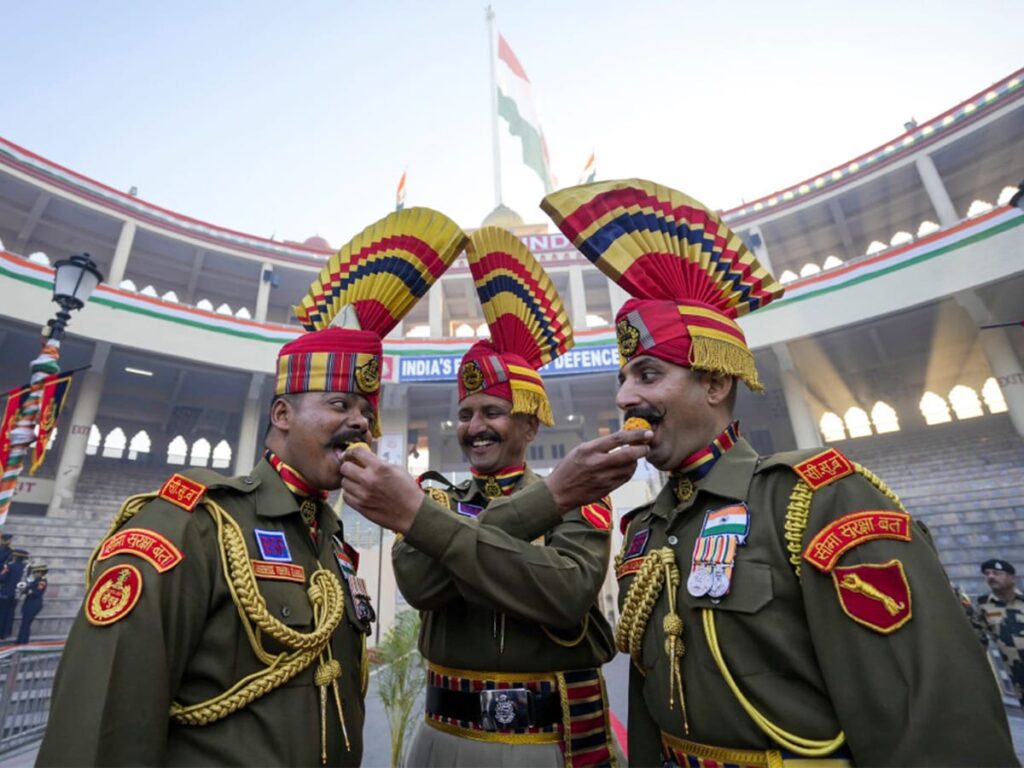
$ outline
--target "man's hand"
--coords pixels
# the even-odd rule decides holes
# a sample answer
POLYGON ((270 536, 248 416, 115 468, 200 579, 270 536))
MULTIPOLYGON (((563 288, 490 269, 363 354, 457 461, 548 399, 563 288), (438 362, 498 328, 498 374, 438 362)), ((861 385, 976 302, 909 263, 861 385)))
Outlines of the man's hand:
POLYGON ((423 500, 424 494, 416 482, 403 468, 382 461, 368 447, 362 446, 347 449, 341 464, 343 501, 369 520, 393 531, 404 534, 408 531, 423 500))
POLYGON ((545 481, 558 507, 564 512, 599 500, 629 480, 635 472, 637 461, 648 453, 647 442, 654 436, 652 431, 639 429, 618 432, 583 443, 577 446, 554 468, 545 481))

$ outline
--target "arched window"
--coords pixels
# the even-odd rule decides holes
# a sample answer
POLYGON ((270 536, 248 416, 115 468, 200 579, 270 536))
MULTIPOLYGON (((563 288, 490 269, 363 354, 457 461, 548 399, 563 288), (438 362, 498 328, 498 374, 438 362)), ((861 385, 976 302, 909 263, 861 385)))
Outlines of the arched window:
POLYGON ((406 338, 429 338, 430 334, 430 325, 422 325, 412 326, 405 334, 406 338))
POLYGON ((819 423, 820 429, 824 438, 828 442, 845 439, 846 435, 845 428, 843 421, 838 415, 832 412, 826 412, 821 418, 819 423))
POLYGON ((163 301, 173 303, 179 303, 179 299, 176 293, 172 290, 167 292, 161 297, 163 301))
POLYGON ((240 307, 235 313, 235 317, 242 319, 251 319, 251 315, 249 311, 246 307, 240 307))
POLYGON ((1011 198, 1015 195, 1018 190, 1018 188, 1010 186, 1005 186, 999 194, 997 201, 998 205, 1008 205, 1011 198))
POLYGON ((785 284, 797 280, 798 278, 797 274, 792 271, 787 269, 788 270, 783 271, 779 278, 781 284, 785 284))
POLYGON ((917 233, 917 237, 922 237, 937 231, 940 229, 939 225, 929 220, 924 220, 919 226, 917 233))
POLYGON ((127 443, 127 439, 123 430, 119 427, 116 427, 109 432, 104 440, 103 447, 102 456, 108 458, 114 458, 119 459, 123 457, 127 443))
POLYGON ((118 287, 123 290, 127 291, 136 292, 138 291, 136 284, 131 279, 125 279, 120 282, 118 287))
POLYGON ((981 393, 986 406, 991 414, 1007 412, 1008 408, 1005 399, 996 379, 990 376, 985 382, 982 388, 981 393))
POLYGON ((987 212, 992 210, 993 206, 985 200, 975 199, 968 208, 967 217, 970 218, 987 212))
POLYGON ((169 443, 167 451, 167 463, 173 465, 185 465, 188 453, 188 443, 182 435, 178 435, 169 443))
POLYGON ((808 277, 817 274, 821 272, 821 268, 817 264, 811 263, 807 263, 801 268, 800 273, 800 277, 808 277))
POLYGON ((824 270, 828 270, 842 265, 843 261, 834 255, 829 255, 824 261, 822 266, 824 270))
POLYGON ((958 419, 968 419, 982 416, 983 412, 977 392, 973 389, 964 385, 955 385, 949 394, 949 401, 958 419))
POLYGON ((212 304, 209 300, 204 298, 199 301, 195 306, 199 309, 212 312, 214 308, 212 304))
POLYGON ((199 438, 192 444, 189 462, 189 466, 195 466, 204 467, 208 466, 211 453, 211 447, 209 441, 204 438, 199 438))
POLYGON ((881 434, 899 431, 898 417, 894 408, 882 401, 877 401, 873 407, 871 413, 871 418, 877 434, 881 434))
POLYGON ((216 314, 222 315, 230 317, 233 316, 233 312, 230 306, 226 303, 222 303, 222 304, 218 306, 216 310, 216 314))
POLYGON ((890 241, 890 246, 896 246, 911 242, 913 241, 914 237, 908 232, 900 230, 893 235, 890 241))
POLYGON ((157 298, 158 294, 155 288, 151 285, 148 285, 139 292, 142 295, 150 297, 157 298))
POLYGON ((30 262, 46 266, 50 266, 50 259, 44 252, 36 251, 29 255, 28 259, 30 262))
POLYGON ((926 424, 931 425, 951 422, 952 420, 948 404, 941 396, 929 391, 924 394, 921 399, 919 404, 922 414, 925 418, 926 424))
POLYGON ((871 242, 866 251, 866 255, 873 255, 880 252, 885 250, 889 247, 885 243, 876 240, 871 242))
POLYGON ((491 334, 488 324, 485 322, 476 327, 476 336, 480 338, 490 338, 491 334))
POLYGON ((226 468, 230 466, 232 458, 232 449, 226 440, 221 440, 213 449, 211 466, 216 469, 221 468, 226 468))
POLYGON ((871 425, 867 413, 862 409, 858 407, 850 407, 845 414, 844 419, 849 436, 853 438, 868 436, 872 434, 871 425))
POLYGON ((602 327, 609 325, 609 323, 605 318, 598 314, 588 313, 586 316, 586 322, 587 328, 602 327))
POLYGON ((454 336, 462 338, 471 337, 475 336, 475 329, 467 323, 462 323, 455 327, 454 336))
POLYGON ((87 439, 86 451, 86 455, 95 455, 97 454, 102 441, 102 436, 97 426, 94 424, 90 426, 89 435, 87 439))
POLYGON ((151 440, 146 431, 140 429, 132 438, 128 445, 128 459, 133 461, 138 459, 141 454, 149 454, 151 449, 151 440))

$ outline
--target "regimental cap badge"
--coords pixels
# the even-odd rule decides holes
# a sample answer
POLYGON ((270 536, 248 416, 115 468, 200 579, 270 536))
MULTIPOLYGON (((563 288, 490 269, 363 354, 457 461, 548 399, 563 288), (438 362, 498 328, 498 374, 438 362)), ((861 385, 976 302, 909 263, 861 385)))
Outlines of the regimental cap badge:
POLYGON ((468 394, 475 394, 483 388, 485 383, 483 372, 478 363, 474 360, 470 360, 463 363, 460 370, 460 375, 464 387, 468 394))
POLYGON ((357 356, 357 366, 355 370, 355 378, 357 386, 362 393, 374 393, 378 391, 380 387, 380 365, 379 358, 374 355, 365 355, 361 354, 357 356))
POLYGON ((622 359, 626 361, 636 354, 639 345, 640 335, 639 331, 631 324, 627 318, 622 318, 616 325, 616 332, 619 352, 622 359))

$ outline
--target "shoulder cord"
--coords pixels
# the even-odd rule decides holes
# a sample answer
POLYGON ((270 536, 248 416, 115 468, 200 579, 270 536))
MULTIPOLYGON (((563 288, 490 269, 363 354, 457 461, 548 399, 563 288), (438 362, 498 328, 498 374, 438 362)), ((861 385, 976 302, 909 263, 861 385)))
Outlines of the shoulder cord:
POLYGON ((676 609, 676 595, 681 584, 681 576, 672 550, 666 547, 654 550, 647 555, 643 564, 635 576, 625 599, 622 613, 616 631, 616 645, 619 650, 629 654, 635 666, 642 674, 642 641, 655 604, 667 582, 668 586, 668 609, 663 621, 663 630, 665 637, 665 649, 670 665, 669 708, 674 708, 675 692, 678 691, 685 732, 689 733, 681 671, 681 659, 686 651, 682 640, 683 623, 676 609))
MULTIPOLYGON (((243 678, 225 692, 206 701, 186 706, 173 702, 170 709, 171 718, 184 725, 204 725, 220 720, 287 682, 307 668, 319 657, 323 657, 314 677, 314 683, 320 687, 322 736, 326 736, 326 708, 327 686, 332 686, 347 749, 349 744, 337 683, 341 670, 330 649, 330 640, 344 613, 344 593, 337 578, 319 565, 311 575, 308 594, 314 615, 314 630, 309 633, 298 632, 274 618, 267 609, 265 601, 259 591, 240 525, 221 507, 207 497, 201 502, 216 523, 218 543, 225 579, 254 654, 267 667, 243 678), (294 650, 274 655, 264 650, 260 637, 261 633, 294 650)), ((149 493, 130 497, 115 517, 106 538, 115 532, 157 494, 149 493)), ((87 585, 98 553, 98 546, 87 563, 87 585)))
MULTIPOLYGON (((798 479, 791 493, 784 523, 784 535, 790 563, 798 579, 801 577, 801 566, 804 534, 808 525, 809 515, 814 492, 803 479, 798 479)), ((901 510, 907 512, 898 496, 877 475, 858 463, 853 462, 854 469, 901 510)))

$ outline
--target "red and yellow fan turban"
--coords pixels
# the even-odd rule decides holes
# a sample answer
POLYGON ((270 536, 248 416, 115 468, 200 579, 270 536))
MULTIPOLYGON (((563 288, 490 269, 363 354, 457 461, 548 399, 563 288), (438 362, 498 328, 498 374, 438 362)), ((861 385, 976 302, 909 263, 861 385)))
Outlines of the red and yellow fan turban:
POLYGON ((492 339, 476 342, 462 358, 458 378, 460 400, 481 392, 507 400, 513 404, 512 412, 536 415, 541 422, 549 426, 554 424, 553 413, 538 369, 570 349, 573 343, 571 325, 561 300, 548 275, 521 241, 508 231, 497 227, 484 227, 471 235, 467 251, 471 271, 492 339))
POLYGON ((616 330, 622 366, 638 355, 651 355, 679 365, 736 376, 756 391, 762 390, 753 355, 735 318, 760 308, 782 295, 783 289, 735 233, 713 212, 685 194, 642 179, 600 182, 561 190, 545 197, 540 206, 587 259, 634 297, 625 303, 616 315, 616 330))
MULTIPOLYGON (((453 261, 466 244, 466 236, 453 220, 431 209, 414 207, 391 214, 364 230, 330 258, 294 312, 308 332, 282 347, 278 356, 275 395, 313 391, 353 392, 365 396, 378 414, 383 337, 394 328, 453 261)), ((375 422, 374 435, 380 437, 379 417, 375 422)))

